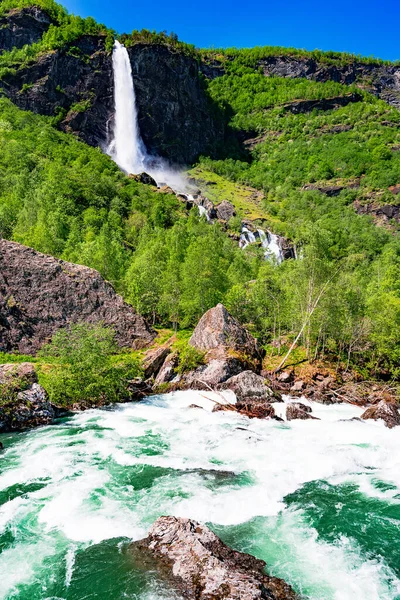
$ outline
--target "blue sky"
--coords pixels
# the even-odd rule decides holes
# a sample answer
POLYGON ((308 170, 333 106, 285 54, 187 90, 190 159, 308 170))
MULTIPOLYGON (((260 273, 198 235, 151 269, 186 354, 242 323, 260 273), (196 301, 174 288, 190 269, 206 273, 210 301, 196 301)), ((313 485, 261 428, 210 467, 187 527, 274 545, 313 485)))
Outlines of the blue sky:
POLYGON ((371 55, 391 60, 400 59, 400 38, 398 29, 400 21, 400 0, 335 0, 327 3, 322 0, 230 0, 202 0, 195 2, 188 0, 156 0, 135 2, 128 0, 60 0, 70 11, 83 16, 92 16, 121 33, 143 28, 174 31, 182 40, 200 47, 249 47, 259 45, 279 45, 310 49, 346 51, 367 56, 371 55))

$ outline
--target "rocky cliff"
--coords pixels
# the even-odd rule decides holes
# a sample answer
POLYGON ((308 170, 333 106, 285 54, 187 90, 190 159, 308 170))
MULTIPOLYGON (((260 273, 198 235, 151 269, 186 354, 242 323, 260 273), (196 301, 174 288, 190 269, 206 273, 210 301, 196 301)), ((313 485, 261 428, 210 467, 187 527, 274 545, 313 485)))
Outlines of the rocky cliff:
POLYGON ((111 284, 105 281, 97 271, 50 257, 25 246, 4 240, 0 240, 0 351, 16 351, 26 354, 34 354, 59 329, 75 322, 100 323, 115 329, 117 343, 123 347, 141 348, 154 340, 155 334, 143 319, 116 294, 111 284))
POLYGON ((38 42, 45 31, 47 31, 51 23, 51 19, 45 11, 38 7, 34 6, 17 10, 17 9, 10 11, 8 15, 0 18, 0 53, 11 50, 14 48, 21 48, 27 44, 32 44, 38 42))
MULTIPOLYGON (((64 131, 76 133, 86 142, 94 146, 107 147, 114 114, 112 56, 106 49, 106 36, 85 35, 61 49, 39 55, 37 61, 5 75, 0 82, 0 90, 22 109, 49 116, 59 116, 60 126, 64 131)), ((173 162, 184 164, 193 162, 201 153, 211 149, 223 138, 224 132, 223 120, 215 118, 215 112, 202 81, 196 60, 166 45, 148 44, 136 44, 129 49, 129 53, 136 90, 140 130, 145 143, 150 152, 167 158, 173 162)), ((9 49, 11 44, 35 42, 40 32, 28 19, 20 29, 18 36, 14 34, 9 16, 4 28, 0 30, 0 49, 9 49)))

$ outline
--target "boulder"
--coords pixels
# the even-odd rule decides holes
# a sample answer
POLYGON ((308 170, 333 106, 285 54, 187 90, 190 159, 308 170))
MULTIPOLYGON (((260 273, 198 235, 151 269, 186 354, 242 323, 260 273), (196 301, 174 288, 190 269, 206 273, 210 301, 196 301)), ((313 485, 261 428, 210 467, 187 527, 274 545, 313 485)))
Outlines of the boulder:
POLYGON ((15 399, 11 399, 0 406, 0 433, 15 431, 21 431, 38 426, 51 424, 56 416, 56 410, 48 400, 47 394, 43 387, 34 382, 28 389, 18 392, 15 399))
POLYGON ((291 392, 300 392, 304 389, 305 385, 304 381, 300 380, 297 380, 292 386, 290 389, 291 392))
POLYGON ((172 381, 176 375, 176 368, 178 364, 178 357, 176 353, 171 353, 166 357, 156 378, 154 382, 154 389, 156 389, 160 386, 164 384, 168 383, 172 381))
POLYGON ((106 282, 98 272, 87 267, 70 263, 51 257, 19 244, 0 239, 0 351, 11 352, 16 351, 26 354, 34 354, 60 329, 77 322, 94 323, 101 323, 114 329, 117 343, 122 347, 141 348, 149 344, 155 338, 155 333, 141 316, 118 295, 110 283, 106 282))
POLYGON ((229 389, 234 392, 238 401, 241 402, 245 401, 246 404, 275 401, 275 396, 273 391, 267 386, 264 378, 249 370, 246 370, 230 378, 222 384, 221 389, 229 389))
POLYGON ((312 409, 308 406, 301 403, 294 402, 296 403, 291 403, 287 405, 286 412, 286 417, 287 421, 295 420, 298 419, 302 420, 313 419, 317 420, 317 418, 311 415, 312 409))
POLYGON ((388 428, 392 428, 396 426, 400 425, 400 415, 398 406, 392 403, 386 402, 383 400, 376 405, 369 407, 360 417, 365 420, 371 419, 376 420, 383 420, 388 428))
POLYGON ((161 368, 167 357, 171 352, 170 347, 166 346, 162 346, 155 349, 150 350, 145 353, 142 365, 144 371, 144 375, 146 379, 154 376, 158 373, 161 368))
POLYGON ((245 357, 259 360, 260 354, 256 340, 250 334, 235 318, 231 316, 227 310, 222 304, 218 304, 217 306, 209 310, 203 315, 195 329, 189 341, 192 346, 203 352, 208 352, 217 348, 234 351, 245 357))
POLYGON ((217 218, 224 221, 228 222, 230 219, 236 215, 236 211, 235 208, 232 203, 229 202, 225 200, 215 207, 217 218))
POLYGON ((165 516, 159 518, 153 525, 146 539, 131 544, 131 552, 140 559, 147 558, 151 561, 155 560, 160 569, 171 581, 184 598, 200 600, 222 599, 231 600, 295 600, 297 597, 293 589, 284 581, 266 574, 264 562, 250 555, 238 552, 229 548, 207 527, 191 519, 165 516))
POLYGON ((170 186, 166 185, 162 185, 158 190, 158 192, 167 194, 171 194, 175 195, 175 193, 173 189, 170 186))
POLYGON ((231 357, 213 359, 207 364, 199 367, 185 376, 181 387, 188 389, 204 389, 215 388, 228 380, 233 376, 241 372, 244 368, 243 363, 238 359, 231 357))
MULTIPOLYGON (((244 402, 239 402, 234 405, 237 412, 246 416, 249 418, 258 418, 263 419, 268 418, 279 419, 276 415, 274 407, 270 403, 264 402, 253 402, 248 403, 244 402)), ((231 406, 222 404, 218 404, 214 406, 214 407, 212 412, 229 411, 233 410, 231 406)))
POLYGON ((149 185, 156 187, 157 187, 157 183, 152 176, 145 172, 143 172, 139 174, 131 174, 130 173, 129 178, 144 184, 149 185))
POLYGON ((0 386, 12 382, 16 383, 19 388, 29 386, 38 381, 34 363, 24 362, 17 364, 13 363, 0 365, 0 386))

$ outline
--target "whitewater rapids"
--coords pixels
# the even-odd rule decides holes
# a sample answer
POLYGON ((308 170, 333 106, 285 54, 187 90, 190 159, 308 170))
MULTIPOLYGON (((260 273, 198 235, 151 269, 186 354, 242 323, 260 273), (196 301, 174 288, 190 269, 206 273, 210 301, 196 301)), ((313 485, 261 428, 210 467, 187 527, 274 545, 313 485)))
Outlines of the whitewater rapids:
MULTIPOLYGON (((128 541, 142 538, 156 518, 163 514, 187 517, 209 524, 226 543, 266 560, 270 573, 285 579, 309 600, 393 600, 400 597, 400 559, 397 555, 400 518, 400 436, 397 429, 389 430, 380 422, 362 422, 350 419, 361 416, 361 409, 350 405, 325 406, 313 404, 313 414, 322 420, 282 422, 252 419, 230 412, 212 413, 212 394, 189 391, 156 396, 139 403, 119 405, 109 410, 91 410, 29 433, 1 437, 6 449, 0 456, 0 599, 63 600, 134 598, 160 600, 175 598, 174 593, 163 588, 156 580, 139 581, 127 556, 128 541), (367 522, 375 529, 371 541, 361 526, 351 533, 348 511, 356 501, 358 514, 366 512, 367 522), (384 524, 388 543, 377 552, 376 539, 384 524), (203 408, 188 408, 193 403, 203 408)), ((283 414, 285 405, 276 403, 275 408, 283 414)))

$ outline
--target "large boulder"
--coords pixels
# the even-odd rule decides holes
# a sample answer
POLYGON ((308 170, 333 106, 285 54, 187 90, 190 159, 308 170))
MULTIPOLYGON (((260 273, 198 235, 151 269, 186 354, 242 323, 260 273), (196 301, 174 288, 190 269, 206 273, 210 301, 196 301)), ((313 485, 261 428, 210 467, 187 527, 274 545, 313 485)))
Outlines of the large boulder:
POLYGON ((383 420, 388 428, 392 428, 396 426, 400 425, 400 414, 399 409, 396 405, 392 403, 386 402, 383 400, 376 405, 369 407, 361 416, 361 418, 366 420, 370 419, 377 420, 383 420))
POLYGON ((293 589, 283 580, 270 576, 264 572, 265 562, 250 555, 238 552, 229 548, 208 528, 191 519, 171 517, 161 517, 153 525, 147 538, 132 544, 131 550, 138 559, 148 558, 156 561, 160 568, 175 585, 184 598, 200 600, 295 600, 297 597, 293 589))
POLYGON ((288 404, 286 410, 286 417, 287 421, 296 420, 296 419, 303 420, 313 419, 317 420, 317 418, 312 416, 312 409, 308 406, 298 402, 293 402, 288 404))
POLYGON ((218 304, 217 306, 209 310, 203 315, 195 329, 189 341, 192 346, 201 351, 208 353, 216 349, 235 352, 244 358, 259 360, 260 356, 260 352, 256 341, 250 334, 235 318, 231 316, 227 310, 222 304, 218 304))
POLYGON ((236 211, 234 205, 228 201, 225 200, 215 207, 217 218, 224 221, 228 222, 230 219, 236 215, 236 211))
POLYGON ((215 388, 227 381, 233 376, 241 372, 244 367, 241 361, 232 357, 228 357, 224 358, 217 358, 210 360, 208 364, 199 367, 185 376, 181 387, 193 389, 215 388))
POLYGON ((155 333, 141 316, 118 295, 110 283, 106 282, 97 271, 83 266, 70 263, 42 254, 32 249, 19 244, 0 239, 0 351, 10 352, 15 351, 26 354, 34 354, 59 329, 78 322, 101 323, 114 329, 117 343, 122 347, 139 348, 146 346, 154 339, 155 333))
POLYGON ((276 400, 276 395, 266 383, 265 379, 262 377, 249 370, 246 370, 230 378, 222 384, 221 389, 229 389, 234 392, 238 401, 248 404, 252 403, 269 402, 276 400))
POLYGON ((0 365, 0 433, 23 430, 41 425, 47 425, 53 422, 57 411, 50 403, 46 391, 37 382, 37 375, 33 364, 28 363, 10 364, 0 365))
POLYGON ((153 349, 148 350, 145 355, 143 361, 142 366, 144 371, 144 375, 146 379, 157 375, 165 361, 165 360, 171 352, 171 348, 168 346, 160 346, 160 347, 153 349))

